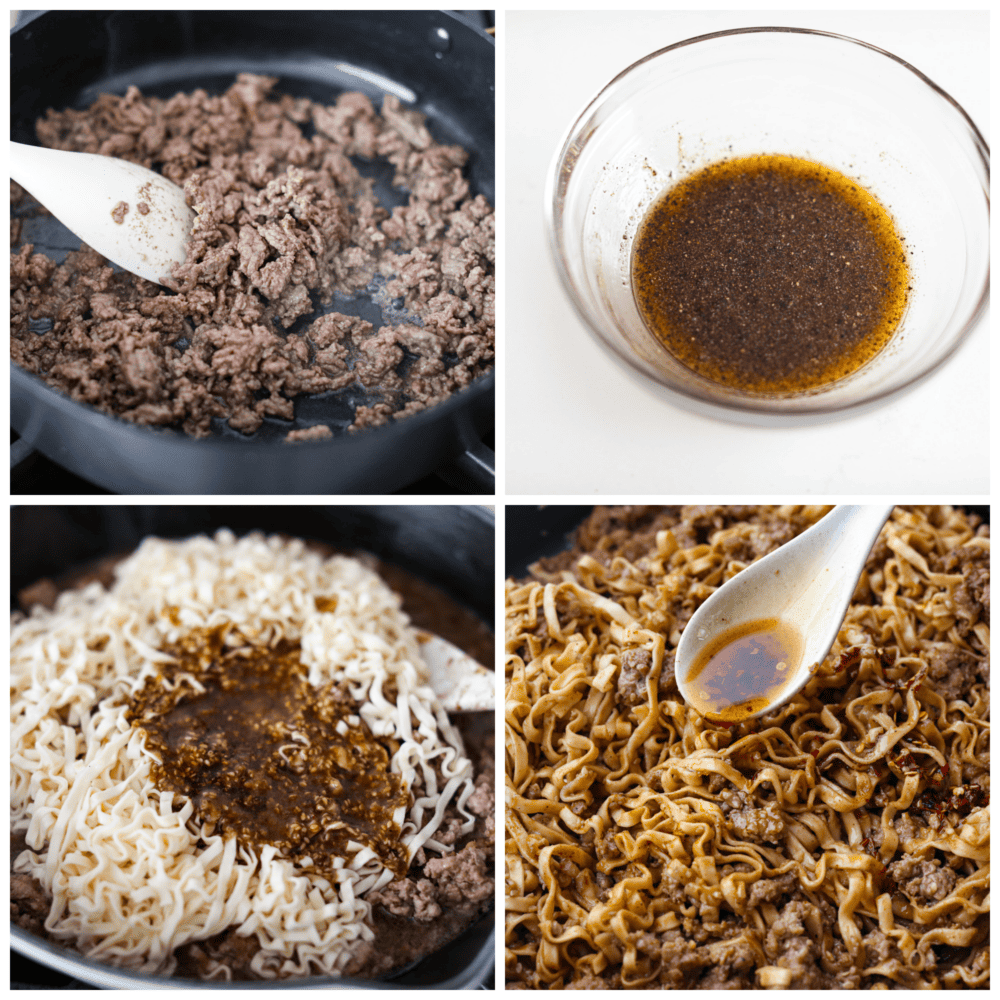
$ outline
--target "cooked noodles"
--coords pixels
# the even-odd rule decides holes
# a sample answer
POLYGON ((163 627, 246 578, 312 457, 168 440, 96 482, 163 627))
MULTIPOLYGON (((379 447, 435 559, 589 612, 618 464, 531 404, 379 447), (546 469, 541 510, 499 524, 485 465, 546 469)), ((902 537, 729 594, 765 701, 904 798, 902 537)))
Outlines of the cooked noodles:
MULTIPOLYGON (((411 860, 418 851, 452 852, 435 838, 447 808, 458 810, 463 834, 476 823, 466 804, 473 791, 472 768, 456 732, 427 684, 416 636, 392 591, 371 571, 349 557, 322 558, 299 543, 253 535, 238 540, 226 531, 178 543, 149 539, 118 568, 116 584, 106 591, 99 583, 61 594, 53 611, 36 606, 29 617, 15 616, 11 635, 12 831, 24 833, 28 847, 14 867, 40 881, 52 903, 44 928, 90 957, 135 970, 170 973, 176 965, 174 949, 236 926, 238 935, 257 937, 252 971, 263 978, 319 972, 338 975, 373 935, 365 895, 395 878, 372 849, 352 840, 327 872, 290 860, 270 845, 255 846, 222 834, 197 814, 190 799, 157 788, 145 732, 127 717, 128 700, 171 661, 176 642, 205 630, 231 629, 266 646, 295 640, 311 686, 336 685, 358 704, 350 720, 394 748, 389 766, 408 791, 395 819, 403 852, 411 860)), ((212 960, 204 974, 228 979, 232 971, 225 962, 212 960)))
POLYGON ((989 535, 978 519, 952 507, 896 509, 871 554, 832 652, 800 694, 768 715, 729 727, 709 723, 681 700, 673 678, 673 654, 686 621, 713 590, 758 557, 820 519, 825 508, 715 508, 597 511, 578 533, 575 554, 534 566, 531 580, 507 583, 506 670, 507 833, 506 960, 508 988, 988 988, 989 855, 988 768, 989 535))

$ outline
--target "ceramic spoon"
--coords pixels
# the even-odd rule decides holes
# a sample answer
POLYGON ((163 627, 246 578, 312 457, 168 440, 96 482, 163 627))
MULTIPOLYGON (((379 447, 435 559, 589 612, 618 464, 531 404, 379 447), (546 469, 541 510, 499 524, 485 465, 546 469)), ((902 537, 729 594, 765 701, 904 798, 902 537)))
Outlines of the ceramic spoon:
MULTIPOLYGON (((697 701, 691 670, 699 665, 699 654, 705 654, 722 635, 750 622, 776 620, 796 632, 800 643, 796 666, 770 702, 756 711, 746 710, 739 718, 749 718, 774 709, 800 690, 826 656, 836 638, 870 549, 894 507, 840 505, 796 538, 747 567, 713 593, 694 614, 683 631, 675 659, 675 675, 680 693, 690 705, 697 701)), ((782 682, 776 673, 772 687, 782 682)))
POLYGON ((136 275, 161 285, 174 266, 185 259, 186 248, 196 216, 186 203, 183 190, 159 174, 125 160, 94 154, 63 151, 11 142, 10 147, 10 175, 80 239, 116 265, 136 275), (140 209, 140 204, 149 207, 145 215, 140 209))

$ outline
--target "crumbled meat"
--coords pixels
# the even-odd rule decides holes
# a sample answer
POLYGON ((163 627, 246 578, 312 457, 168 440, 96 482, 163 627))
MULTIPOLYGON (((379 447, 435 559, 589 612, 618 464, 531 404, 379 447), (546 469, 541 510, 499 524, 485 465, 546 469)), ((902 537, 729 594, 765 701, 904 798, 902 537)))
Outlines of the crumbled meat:
POLYGON ((695 986, 699 989, 749 989, 755 985, 755 977, 756 955, 754 949, 746 937, 742 935, 723 942, 707 950, 712 955, 712 965, 695 986))
POLYGON ((789 971, 792 977, 788 988, 809 989, 851 989, 860 986, 861 973, 851 962, 842 942, 834 941, 834 948, 839 968, 826 969, 820 944, 807 931, 807 927, 828 926, 832 921, 832 914, 825 914, 821 908, 806 900, 795 898, 786 904, 768 929, 764 944, 764 950, 771 964, 789 971))
POLYGON ((478 816, 486 816, 492 813, 494 806, 494 791, 493 784, 488 779, 486 775, 479 775, 473 792, 466 804, 467 809, 478 816))
POLYGON ((234 978, 241 980, 249 977, 250 964, 260 947, 256 935, 238 935, 236 927, 231 927, 203 941, 193 942, 183 945, 174 951, 178 962, 177 974, 182 976, 197 977, 209 971, 214 963, 224 964, 234 971, 234 978))
POLYGON ((460 836, 463 820, 456 813, 453 809, 449 808, 445 813, 445 817, 434 836, 434 840, 441 844, 448 846, 454 845, 460 836))
POLYGON ((44 578, 18 592, 18 602, 21 607, 27 610, 36 605, 40 605, 46 608, 53 608, 60 590, 50 578, 44 578))
POLYGON ((332 432, 328 426, 320 424, 309 427, 291 431, 286 436, 285 440, 289 442, 316 440, 320 440, 332 437, 332 432))
POLYGON ((973 686, 979 681, 980 663, 977 657, 949 643, 933 647, 928 656, 928 677, 934 681, 935 688, 948 703, 958 699, 965 700, 973 686))
POLYGON ((459 853, 429 860, 424 869, 426 875, 436 883, 438 898, 451 905, 458 905, 464 902, 479 902, 492 896, 494 879, 487 874, 485 852, 475 844, 468 844, 459 853))
POLYGON ((32 933, 44 934, 44 922, 49 912, 50 906, 40 882, 28 875, 10 872, 11 921, 19 927, 32 933))
POLYGON ((621 664, 618 682, 618 699, 626 705, 635 706, 646 702, 646 678, 652 663, 652 655, 647 649, 631 649, 624 651, 621 655, 621 664))
POLYGON ((116 224, 122 225, 129 210, 129 205, 123 201, 119 201, 112 210, 111 215, 116 224))
POLYGON ((926 860, 907 855, 887 867, 888 873, 897 883, 902 891, 921 905, 927 906, 948 896, 956 884, 956 876, 953 870, 947 867, 942 867, 938 860, 926 860))
MULTIPOLYGON (((434 142, 420 114, 387 95, 378 114, 364 94, 344 93, 331 106, 271 93, 275 78, 243 74, 221 97, 198 91, 164 100, 144 96, 133 86, 122 96, 102 94, 88 110, 52 111, 37 123, 37 136, 46 147, 112 155, 156 169, 181 186, 198 217, 186 260, 173 271, 171 291, 111 269, 100 255, 84 246, 58 266, 26 244, 11 259, 12 360, 77 400, 141 424, 177 425, 193 436, 209 435, 214 417, 249 435, 268 417, 292 420, 294 396, 360 386, 378 399, 356 407, 351 431, 411 415, 448 397, 494 365, 494 211, 482 196, 472 197, 462 172, 466 152, 434 142), (298 334, 285 331, 336 293, 353 295, 374 280, 383 282, 385 302, 401 298, 410 318, 404 325, 379 327, 336 313, 324 315, 298 334), (351 158, 385 157, 395 169, 394 183, 409 190, 409 202, 387 212, 351 158), (33 322, 43 318, 53 323, 43 334, 33 322), (309 139, 303 128, 311 123, 317 132, 309 139)), ((310 440, 322 431, 293 431, 288 440, 310 440)), ((121 222, 128 207, 121 202, 113 214, 121 222)), ((12 203, 23 194, 11 184, 12 203)))
MULTIPOLYGON (((589 973, 585 973, 580 977, 572 981, 570 985, 572 989, 583 990, 606 990, 612 988, 612 983, 589 973)), ((505 988, 510 988, 510 985, 505 988)))
POLYGON ((757 843, 769 842, 778 843, 784 835, 785 823, 777 804, 769 801, 763 808, 752 808, 752 798, 742 791, 731 790, 722 792, 722 809, 728 825, 740 838, 757 843))
POLYGON ((458 853, 428 860, 424 867, 424 878, 415 879, 407 877, 390 883, 382 889, 369 893, 367 898, 369 902, 380 905, 393 914, 422 922, 433 920, 442 913, 442 904, 449 908, 473 909, 480 903, 490 898, 493 892, 493 879, 486 872, 487 853, 474 843, 469 843, 458 853))
POLYGON ((893 826, 899 838, 901 846, 905 847, 907 841, 911 840, 919 834, 920 826, 916 819, 906 812, 895 815, 893 822, 893 826))
POLYGON ((428 922, 439 916, 442 911, 436 900, 434 884, 428 879, 415 880, 407 878, 390 883, 381 890, 370 892, 366 898, 373 904, 379 904, 396 916, 406 917, 422 922, 428 922))
POLYGON ((671 649, 664 654, 658 685, 658 694, 660 698, 678 694, 675 672, 675 665, 676 649, 671 649))
POLYGON ((798 886, 798 880, 794 874, 789 872, 775 878, 762 877, 751 884, 747 899, 747 909, 754 909, 763 902, 774 903, 793 892, 798 886))

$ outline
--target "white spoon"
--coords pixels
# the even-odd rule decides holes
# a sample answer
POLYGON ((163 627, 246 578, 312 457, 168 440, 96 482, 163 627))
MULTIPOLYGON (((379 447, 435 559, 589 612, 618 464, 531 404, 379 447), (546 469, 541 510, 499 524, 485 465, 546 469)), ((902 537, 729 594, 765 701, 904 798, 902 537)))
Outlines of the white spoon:
POLYGON ((63 151, 10 142, 10 175, 87 245, 127 271, 159 284, 169 277, 174 264, 183 262, 196 215, 186 204, 183 189, 149 169, 121 159, 93 154, 63 151), (144 214, 140 206, 149 208, 144 214))
POLYGON ((423 658, 429 669, 431 686, 441 704, 447 712, 495 710, 495 674, 483 666, 463 651, 440 637, 418 629, 418 637, 423 658))
POLYGON ((774 709, 800 690, 826 656, 836 638, 871 546, 892 510, 892 505, 858 506, 840 505, 796 538, 744 569, 710 596, 693 615, 683 631, 675 659, 675 676, 682 697, 712 721, 738 722, 774 709), (739 668, 719 653, 728 648, 730 657, 742 634, 743 650, 739 668), (768 660, 765 635, 769 632, 778 639, 774 655, 768 660))

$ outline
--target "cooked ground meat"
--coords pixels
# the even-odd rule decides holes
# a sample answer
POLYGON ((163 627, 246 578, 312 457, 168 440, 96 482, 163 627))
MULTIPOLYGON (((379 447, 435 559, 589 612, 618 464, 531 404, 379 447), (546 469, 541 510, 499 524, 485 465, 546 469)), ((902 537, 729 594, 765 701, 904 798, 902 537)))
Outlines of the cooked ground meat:
POLYGON ((768 842, 775 843, 779 842, 784 834, 785 823, 775 802, 769 802, 762 808, 752 808, 752 798, 742 791, 734 790, 722 793, 722 808, 727 824, 739 838, 758 843, 768 842))
POLYGON ((19 927, 32 933, 44 935, 44 922, 49 910, 49 902, 40 883, 29 875, 11 872, 10 878, 11 914, 11 921, 19 927))
POLYGON ((928 658, 928 677, 934 681, 936 688, 946 700, 965 699, 974 684, 979 683, 981 679, 980 659, 970 653, 950 644, 943 644, 932 650, 928 658))
POLYGON ((319 440, 332 437, 333 433, 328 426, 320 424, 306 428, 290 431, 286 436, 286 441, 291 442, 314 440, 319 440))
POLYGON ((641 704, 646 701, 646 677, 652 664, 652 655, 647 649, 631 649, 622 653, 620 671, 618 681, 618 691, 619 699, 624 703, 632 706, 641 704))
MULTIPOLYGON (((333 106, 270 92, 277 79, 241 73, 232 87, 217 98, 201 90, 164 100, 144 96, 133 85, 124 96, 102 94, 88 110, 49 111, 36 125, 43 146, 120 157, 158 170, 180 186, 199 215, 185 262, 174 270, 171 291, 113 269, 86 245, 59 266, 27 244, 11 257, 12 360, 76 399, 140 424, 176 425, 193 436, 209 435, 214 417, 249 435, 268 417, 294 419, 294 396, 355 387, 374 393, 374 401, 356 406, 351 430, 404 417, 439 402, 492 367, 494 356, 494 211, 482 196, 472 197, 462 172, 466 151, 434 142, 421 115, 387 94, 378 113, 363 93, 342 93, 333 106), (388 307, 399 300, 406 322, 377 328, 353 316, 332 312, 294 333, 288 328, 337 293, 351 295, 367 289, 388 307), (388 211, 375 199, 372 180, 364 178, 351 158, 386 160, 394 168, 394 184, 409 191, 409 202, 388 211)), ((293 432, 290 441, 311 440, 324 432, 309 428, 293 432)), ((116 207, 116 221, 124 220, 125 203, 116 207)), ((23 194, 12 185, 12 205, 23 194)))
POLYGON ((434 858, 428 861, 424 870, 426 875, 436 882, 439 899, 453 906, 463 905, 469 902, 477 903, 490 897, 493 890, 493 879, 486 872, 487 853, 476 844, 467 844, 459 853, 434 858))
POLYGON ((762 878, 752 884, 747 897, 747 909, 753 909, 763 902, 776 903, 785 896, 791 894, 799 885, 798 880, 794 874, 789 872, 775 878, 762 878))
POLYGON ((453 911, 474 913, 482 902, 491 897, 493 892, 492 863, 491 856, 475 843, 469 843, 456 853, 432 858, 423 867, 423 877, 410 877, 392 882, 383 889, 368 894, 368 901, 385 907, 391 914, 410 918, 420 922, 427 922, 441 915, 443 906, 453 911), (487 870, 487 858, 491 866, 487 870))
POLYGON ((434 884, 428 879, 406 879, 392 882, 382 889, 372 893, 369 897, 372 903, 382 906, 393 915, 405 917, 421 922, 428 922, 440 916, 442 911, 437 902, 434 884))
POLYGON ((458 836, 459 819, 452 814, 434 836, 443 843, 457 845, 454 853, 432 858, 420 852, 407 877, 369 894, 367 898, 376 908, 381 907, 390 914, 420 923, 432 921, 445 912, 452 919, 473 915, 492 897, 494 884, 492 875, 495 832, 493 745, 492 732, 481 736, 475 788, 467 803, 467 809, 478 817, 474 830, 463 838, 458 836))
POLYGON ((535 569, 536 575, 544 576, 572 566, 584 551, 607 565, 618 554, 631 562, 655 548, 656 535, 661 531, 671 530, 681 549, 703 543, 716 531, 741 522, 748 522, 754 526, 752 538, 745 549, 735 548, 731 557, 745 563, 776 548, 812 523, 802 514, 785 515, 780 512, 747 506, 693 505, 684 507, 628 505, 615 507, 597 507, 577 531, 572 549, 552 557, 540 560, 535 569))
POLYGON ((888 866, 888 873, 897 883, 902 891, 920 905, 926 906, 946 897, 952 890, 957 882, 954 871, 947 867, 942 867, 938 860, 927 860, 907 855, 888 866))

